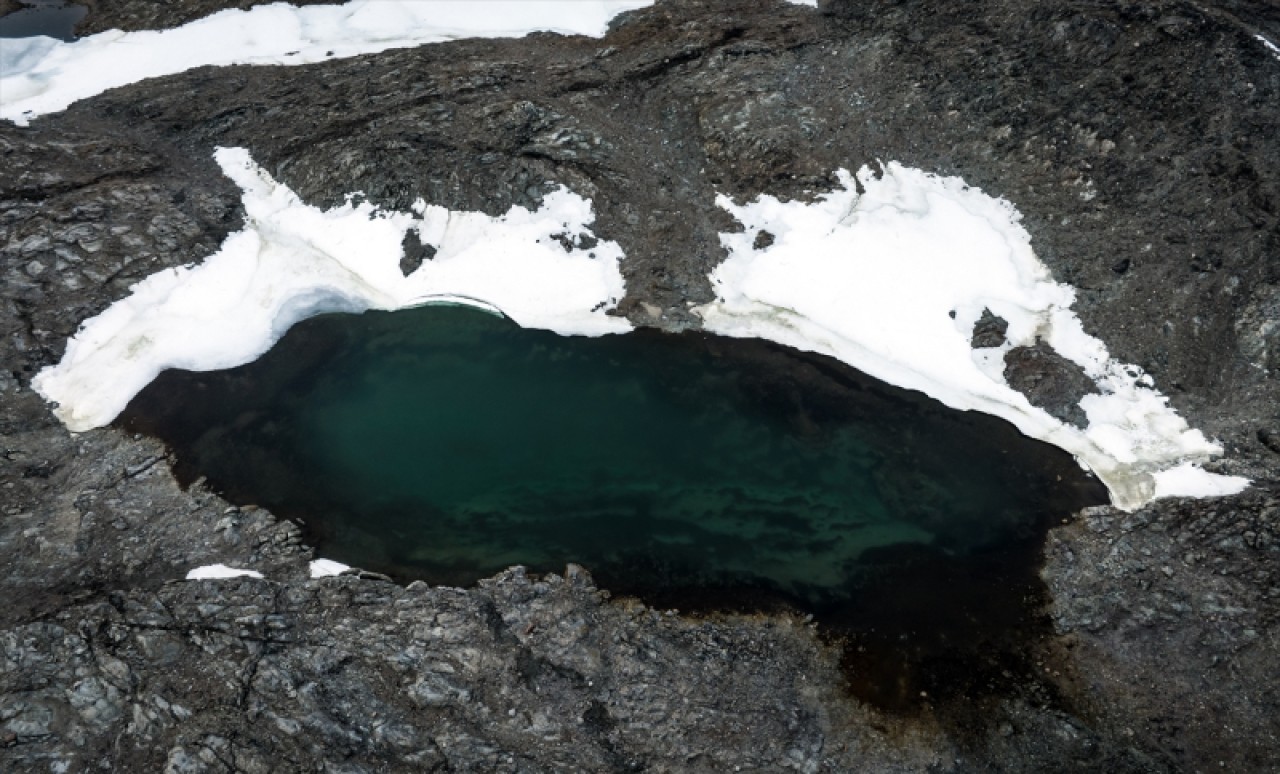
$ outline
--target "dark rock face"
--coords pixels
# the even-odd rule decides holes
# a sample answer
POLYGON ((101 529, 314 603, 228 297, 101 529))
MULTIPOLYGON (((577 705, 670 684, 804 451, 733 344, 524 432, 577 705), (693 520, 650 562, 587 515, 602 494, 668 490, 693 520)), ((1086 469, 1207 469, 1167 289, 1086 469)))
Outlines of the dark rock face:
POLYGON ((1236 322, 1237 346, 1242 356, 1255 367, 1260 368, 1267 377, 1272 378, 1280 371, 1280 284, 1257 287, 1236 322))
POLYGON ((422 243, 416 231, 411 230, 406 233, 402 246, 403 255, 399 267, 404 276, 408 276, 419 268, 424 260, 429 260, 434 257, 436 250, 434 246, 422 243))
POLYGON ((1097 392, 1096 386, 1080 367, 1058 354, 1043 341, 1037 340, 1036 345, 1012 348, 1005 356, 1004 376, 1009 386, 1027 396, 1032 404, 1043 409, 1059 420, 1084 428, 1088 426, 1088 419, 1079 403, 1083 396, 1097 392))
MULTIPOLYGON (((15 627, 2 649, 9 669, 2 683, 11 738, 8 772, 44 765, 49 735, 85 738, 88 743, 57 756, 82 771, 103 755, 123 771, 239 771, 311 770, 310 761, 352 761, 357 770, 595 771, 766 768, 817 762, 824 756, 824 700, 835 677, 806 626, 786 618, 738 627, 684 622, 638 605, 607 603, 585 574, 571 569, 567 577, 535 581, 516 569, 468 591, 347 578, 280 584, 250 579, 169 585, 150 592, 113 593, 103 600, 67 609, 51 619, 15 627), (771 699, 747 716, 735 704, 757 691, 771 699), (75 670, 78 678, 70 690, 61 683, 66 670, 75 670)), ((883 735, 867 731, 862 738, 883 745, 883 735)))
POLYGON ((984 309, 983 313, 974 325, 971 343, 972 348, 989 348, 998 347, 1005 343, 1008 326, 1008 322, 1002 318, 994 314, 988 309, 984 309))
MULTIPOLYGON (((522 40, 463 41, 297 68, 208 68, 118 89, 22 128, 0 125, 0 326, 0 564, 0 767, 7 771, 87 770, 106 760, 119 770, 198 771, 491 769, 828 770, 1261 770, 1280 756, 1280 712, 1276 712, 1278 505, 1276 300, 1280 291, 1280 63, 1254 36, 1280 40, 1280 13, 1271 2, 827 2, 821 10, 770 3, 684 0, 625 15, 603 41, 538 34, 522 40), (333 205, 354 189, 399 210, 416 200, 497 214, 562 184, 595 202, 597 236, 623 245, 628 294, 620 310, 636 323, 674 330, 699 324, 689 307, 713 297, 706 275, 723 257, 716 234, 732 227, 713 195, 807 197, 831 188, 831 170, 889 160, 955 176, 1018 205, 1041 260, 1078 290, 1080 318, 1120 359, 1142 366, 1193 425, 1222 440, 1228 453, 1215 469, 1256 478, 1252 492, 1230 500, 1157 502, 1132 515, 1101 508, 1052 533, 1044 572, 1060 637, 1037 655, 1045 677, 980 706, 931 706, 905 717, 856 703, 841 691, 834 656, 809 629, 784 616, 684 618, 604 599, 580 573, 537 581, 512 571, 472 590, 401 588, 369 576, 309 581, 297 528, 173 481, 161 448, 110 428, 70 437, 28 387, 33 373, 56 360, 76 327, 157 269, 200 261, 241 224, 238 193, 211 162, 214 145, 240 145, 311 204, 333 205), (216 562, 261 570, 269 579, 167 584, 194 566, 216 562)), ((122 26, 171 26, 232 2, 158 3, 92 3, 82 32, 122 26)), ((1013 377, 1046 406, 1064 407, 1085 388, 1032 347, 1011 355, 1013 377)))

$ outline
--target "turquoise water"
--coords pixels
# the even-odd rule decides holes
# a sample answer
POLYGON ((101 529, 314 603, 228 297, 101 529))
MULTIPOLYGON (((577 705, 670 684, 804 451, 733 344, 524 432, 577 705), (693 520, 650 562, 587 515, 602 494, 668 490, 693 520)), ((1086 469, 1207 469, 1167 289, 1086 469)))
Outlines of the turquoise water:
POLYGON ((521 329, 504 319, 466 308, 433 307, 390 313, 324 316, 299 324, 260 361, 234 370, 201 374, 167 372, 133 401, 123 423, 166 439, 186 480, 201 476, 235 502, 256 504, 304 522, 321 555, 402 578, 464 585, 518 563, 537 571, 561 571, 569 561, 588 567, 604 587, 672 604, 713 598, 751 608, 753 600, 778 600, 819 612, 840 611, 904 572, 937 584, 940 605, 957 579, 937 576, 937 568, 980 563, 1027 575, 1047 526, 1082 505, 1105 501, 1103 489, 1060 451, 1025 438, 998 419, 948 409, 923 396, 883 385, 836 362, 763 342, 645 332, 591 339, 521 329))

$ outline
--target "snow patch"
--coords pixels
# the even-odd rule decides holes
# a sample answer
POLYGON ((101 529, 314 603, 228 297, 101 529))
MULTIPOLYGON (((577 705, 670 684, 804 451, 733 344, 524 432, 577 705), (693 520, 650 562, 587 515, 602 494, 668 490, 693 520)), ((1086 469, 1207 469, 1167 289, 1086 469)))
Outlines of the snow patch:
POLYGON ((471 0, 353 0, 343 5, 314 5, 298 8, 281 2, 245 10, 228 9, 170 30, 129 32, 112 30, 68 43, 45 37, 6 40, 0 50, 0 117, 22 125, 40 115, 60 111, 76 101, 149 78, 174 74, 205 65, 299 65, 457 39, 521 37, 537 30, 598 37, 606 33, 609 22, 620 13, 652 5, 653 0, 488 0, 481 5, 471 0))
POLYGON ((807 6, 817 8, 818 6, 818 0, 786 0, 784 1, 790 4, 807 6))
POLYGON ((1277 60, 1280 60, 1280 47, 1279 47, 1263 36, 1259 34, 1254 37, 1265 46, 1277 60))
POLYGON ((329 559, 318 559, 311 562, 309 566, 310 572, 310 577, 314 579, 319 578, 337 576, 353 568, 349 566, 329 559))
POLYGON ((1193 463, 1185 463, 1176 467, 1154 473, 1155 483, 1155 498, 1176 497, 1187 497, 1200 498, 1224 496, 1238 494, 1248 487, 1250 480, 1242 477, 1214 474, 1203 470, 1193 463))
POLYGON ((186 580, 223 579, 241 577, 263 578, 262 574, 256 571, 229 567, 222 564, 215 564, 195 568, 187 573, 186 580))
POLYGON ((842 187, 811 204, 764 195, 742 206, 721 195, 716 202, 745 226, 743 232, 720 234, 730 257, 710 274, 718 299, 696 309, 709 331, 729 336, 766 338, 796 348, 828 354, 886 382, 923 392, 956 409, 982 411, 1009 420, 1025 434, 1068 450, 1108 486, 1114 503, 1125 510, 1139 507, 1157 495, 1156 473, 1208 458, 1222 451, 1178 416, 1139 368, 1114 361, 1101 341, 1087 334, 1073 311, 1074 289, 1053 281, 1047 268, 1035 256, 1013 205, 951 179, 890 163, 878 177, 865 167, 855 177, 842 169, 838 174, 842 187), (1084 370, 1101 392, 1080 401, 1090 424, 1083 430, 1059 421, 1004 383, 1003 354, 1015 346, 1034 344, 1038 337, 1084 370), (1007 342, 999 348, 975 350, 969 345, 973 326, 985 308, 1008 321, 1007 342), (774 237, 768 247, 755 248, 756 236, 765 230, 774 237))
POLYGON ((546 196, 536 213, 516 206, 500 217, 416 203, 412 213, 384 211, 366 202, 321 210, 306 204, 257 165, 243 148, 219 148, 214 156, 226 174, 241 187, 247 227, 226 238, 219 251, 199 265, 162 270, 134 285, 130 295, 83 324, 58 364, 42 370, 32 382, 34 389, 57 406, 54 413, 74 432, 107 425, 145 385, 167 367, 198 371, 230 368, 254 360, 272 346, 295 322, 323 313, 399 309, 431 303, 461 303, 503 313, 521 326, 587 336, 630 331, 629 322, 606 314, 625 293, 619 263, 623 252, 615 242, 601 241, 591 248, 565 247, 556 236, 587 234, 594 215, 590 202, 562 187, 546 196), (404 235, 413 227, 423 243, 436 247, 435 256, 406 277, 399 270, 404 235))

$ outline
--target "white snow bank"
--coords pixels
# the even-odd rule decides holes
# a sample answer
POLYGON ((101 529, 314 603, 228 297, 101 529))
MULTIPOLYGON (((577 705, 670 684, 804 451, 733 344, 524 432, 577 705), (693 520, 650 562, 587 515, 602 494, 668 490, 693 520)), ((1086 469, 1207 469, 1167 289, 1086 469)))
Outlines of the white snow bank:
POLYGON ((787 3, 795 5, 801 5, 813 7, 815 8, 818 7, 818 0, 786 0, 787 3))
MULTIPOLYGON (((955 409, 984 411, 1010 421, 1024 433, 1070 451, 1109 487, 1115 505, 1130 510, 1174 488, 1172 476, 1160 492, 1153 474, 1207 458, 1222 451, 1178 416, 1138 368, 1113 361, 1102 342, 1086 334, 1072 310, 1074 290, 1054 281, 1030 248, 1030 240, 1013 205, 966 186, 960 179, 938 177, 894 163, 878 178, 865 168, 856 176, 866 193, 858 195, 853 177, 841 169, 842 188, 813 203, 783 203, 768 195, 742 206, 721 195, 717 202, 745 226, 744 232, 720 235, 730 256, 711 275, 719 299, 697 309, 708 330, 725 335, 762 338, 830 355, 891 384, 922 391, 955 409), (1101 393, 1080 401, 1090 423, 1084 431, 1055 419, 1004 383, 1003 353, 1014 346, 1033 344, 1038 336, 1094 379, 1101 393), (1007 341, 1001 348, 972 350, 971 330, 985 307, 1009 322, 1007 341), (762 230, 775 236, 772 245, 757 250, 752 245, 762 230)), ((1199 470, 1198 482, 1218 481, 1222 490, 1241 485, 1199 470)))
POLYGON ((233 568, 220 564, 214 564, 195 568, 188 572, 186 576, 186 580, 221 579, 244 577, 263 578, 262 574, 257 571, 233 568))
POLYGON ((310 577, 314 579, 326 577, 337 576, 352 568, 349 566, 332 560, 324 559, 318 559, 311 562, 309 566, 310 572, 310 577))
POLYGON ((298 8, 282 2, 246 10, 225 10, 170 30, 129 32, 112 30, 69 43, 46 37, 5 40, 0 48, 0 117, 22 125, 37 116, 62 110, 75 101, 148 78, 169 75, 206 65, 298 65, 444 41, 476 37, 520 37, 538 30, 601 37, 612 19, 622 12, 652 5, 651 0, 435 0, 353 0, 343 5, 315 5, 298 8))
POLYGON ((242 188, 247 227, 227 237, 219 251, 197 266, 163 270, 134 285, 131 294, 88 321, 69 342, 61 362, 38 373, 32 385, 43 397, 58 404, 54 412, 74 432, 110 423, 136 393, 167 367, 198 371, 228 368, 250 362, 271 347, 295 322, 325 312, 399 309, 431 302, 465 303, 503 312, 520 325, 568 334, 599 335, 631 329, 625 320, 605 314, 625 292, 618 264, 623 252, 615 242, 601 241, 594 247, 566 250, 554 236, 587 234, 594 217, 590 202, 563 188, 546 196, 538 212, 515 207, 500 218, 417 203, 413 213, 385 212, 368 203, 347 204, 324 211, 308 205, 255 164, 244 149, 220 148, 214 156, 226 174, 242 188), (438 252, 407 277, 399 271, 403 238, 410 227, 438 252))
POLYGON ((1250 484, 1249 479, 1236 476, 1228 476, 1210 473, 1191 463, 1185 463, 1176 467, 1154 473, 1156 493, 1154 497, 1189 497, 1200 498, 1233 495, 1241 492, 1250 484))

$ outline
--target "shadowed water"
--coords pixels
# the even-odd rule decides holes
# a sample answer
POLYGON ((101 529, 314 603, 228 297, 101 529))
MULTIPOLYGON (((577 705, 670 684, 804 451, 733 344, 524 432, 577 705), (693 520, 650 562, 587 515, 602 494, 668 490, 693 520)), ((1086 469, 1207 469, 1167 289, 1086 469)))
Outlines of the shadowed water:
POLYGON ((1105 502, 1105 491, 1063 452, 1022 436, 1000 419, 946 408, 922 395, 886 386, 835 361, 760 341, 646 331, 592 339, 521 329, 509 321, 466 308, 432 307, 397 312, 323 316, 301 323, 257 363, 214 373, 166 372, 134 400, 121 422, 169 442, 185 480, 201 476, 235 503, 264 505, 280 515, 302 518, 321 555, 404 579, 464 585, 518 563, 537 571, 561 571, 568 561, 586 565, 603 587, 666 606, 756 609, 784 604, 809 610, 850 630, 909 628, 983 631, 1024 626, 1040 545, 1047 527, 1083 505, 1105 502))

